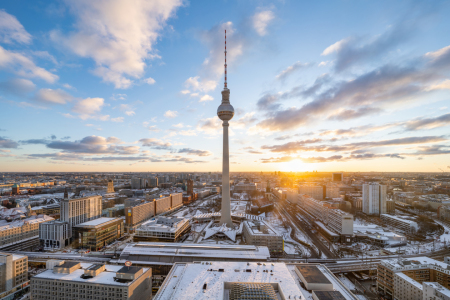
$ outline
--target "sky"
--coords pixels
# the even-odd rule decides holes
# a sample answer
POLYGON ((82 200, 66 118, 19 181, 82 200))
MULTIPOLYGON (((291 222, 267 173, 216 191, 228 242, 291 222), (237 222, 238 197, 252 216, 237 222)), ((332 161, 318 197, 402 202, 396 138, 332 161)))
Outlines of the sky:
POLYGON ((217 114, 224 77, 224 31, 227 30, 228 87, 235 114, 230 123, 230 171, 323 171, 450 172, 450 1, 299 1, 295 0, 263 1, 104 0, 50 1, 23 0, 0 2, 0 172, 216 172, 222 169, 222 126, 217 114))

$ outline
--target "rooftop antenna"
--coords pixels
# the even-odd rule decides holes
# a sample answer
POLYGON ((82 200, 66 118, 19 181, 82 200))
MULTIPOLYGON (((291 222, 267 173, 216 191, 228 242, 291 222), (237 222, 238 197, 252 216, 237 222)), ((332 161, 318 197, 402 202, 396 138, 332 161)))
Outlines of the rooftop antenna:
POLYGON ((226 47, 226 29, 225 31, 225 52, 224 50, 225 56, 225 60, 224 69, 225 75, 224 88, 227 89, 227 67, 226 56, 227 52, 226 47))

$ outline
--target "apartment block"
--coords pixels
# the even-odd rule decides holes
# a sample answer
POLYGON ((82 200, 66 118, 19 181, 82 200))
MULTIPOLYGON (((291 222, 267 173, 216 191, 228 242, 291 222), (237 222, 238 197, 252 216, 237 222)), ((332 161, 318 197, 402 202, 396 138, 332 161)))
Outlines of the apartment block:
POLYGON ((180 207, 183 205, 183 198, 182 193, 177 193, 175 194, 171 194, 166 197, 157 198, 153 201, 149 202, 139 203, 135 206, 125 207, 125 226, 128 231, 133 231, 140 225, 144 222, 155 216, 180 207))
POLYGON ((386 185, 381 185, 377 183, 372 183, 368 184, 363 184, 362 188, 363 192, 363 212, 368 215, 379 215, 387 213, 386 202, 386 189, 387 189, 386 185))
POLYGON ((35 238, 39 236, 39 228, 40 224, 52 221, 55 219, 45 215, 40 216, 33 216, 23 220, 10 222, 3 221, 0 225, 0 247, 15 243, 31 238, 35 238))
POLYGON ((318 200, 323 200, 326 195, 325 188, 324 186, 315 184, 303 184, 299 185, 299 194, 304 194, 318 200))

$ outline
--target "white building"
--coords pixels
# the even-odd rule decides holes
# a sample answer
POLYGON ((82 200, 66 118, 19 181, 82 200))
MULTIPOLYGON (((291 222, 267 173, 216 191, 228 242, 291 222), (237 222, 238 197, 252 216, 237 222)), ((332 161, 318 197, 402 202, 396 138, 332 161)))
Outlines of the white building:
POLYGON ((399 216, 395 216, 386 214, 381 214, 381 219, 388 225, 398 228, 407 232, 413 232, 411 233, 417 232, 419 228, 417 223, 408 219, 399 216))
POLYGON ((363 184, 363 212, 368 215, 375 215, 386 214, 386 185, 381 185, 377 183, 371 183, 369 184, 363 184))
POLYGON ((31 298, 34 300, 58 300, 63 299, 68 300, 77 299, 118 300, 144 300, 151 299, 152 291, 152 270, 149 268, 119 266, 113 265, 95 264, 67 261, 59 265, 55 265, 52 270, 47 270, 31 278, 31 298))
POLYGON ((161 216, 146 222, 139 226, 136 230, 134 241, 148 241, 157 240, 172 241, 176 241, 186 233, 190 230, 190 218, 168 217, 163 217, 161 216))
POLYGON ((211 262, 182 263, 175 263, 155 297, 154 300, 191 299, 199 300, 206 299, 293 299, 346 299, 357 300, 358 298, 323 265, 311 264, 293 264, 261 262, 211 262))

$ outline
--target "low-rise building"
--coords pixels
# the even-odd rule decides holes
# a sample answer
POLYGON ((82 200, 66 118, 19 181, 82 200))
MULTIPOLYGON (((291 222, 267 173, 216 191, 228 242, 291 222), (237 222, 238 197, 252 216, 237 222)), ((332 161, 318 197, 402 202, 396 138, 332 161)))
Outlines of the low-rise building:
POLYGON ((171 217, 163 217, 161 216, 149 221, 144 223, 136 229, 135 234, 133 239, 135 242, 142 241, 162 241, 175 242, 179 240, 185 233, 189 232, 191 227, 189 218, 171 217))
POLYGON ((260 263, 250 262, 206 262, 175 263, 155 297, 154 300, 193 299, 199 300, 204 299, 274 299, 342 299, 357 300, 358 298, 323 265, 313 264, 260 263))
POLYGON ((264 221, 259 221, 254 220, 250 221, 243 221, 243 236, 247 244, 259 246, 267 246, 272 256, 278 256, 284 254, 284 243, 283 236, 277 232, 274 228, 264 221))
POLYGON ((152 272, 151 268, 131 267, 111 265, 78 263, 79 262, 64 262, 63 264, 54 266, 52 270, 45 271, 31 278, 31 298, 34 300, 59 300, 63 299, 68 300, 74 299, 119 300, 142 300, 151 299, 152 295, 152 272))
POLYGON ((109 218, 103 217, 94 220, 79 224, 73 227, 74 247, 79 248, 88 249, 92 251, 97 251, 103 247, 113 242, 122 236, 124 232, 124 226, 122 218, 109 218))

